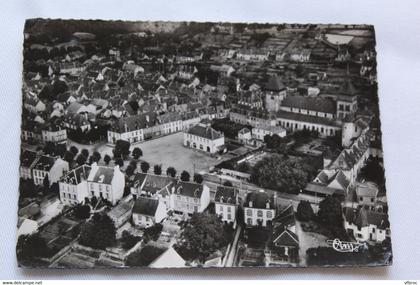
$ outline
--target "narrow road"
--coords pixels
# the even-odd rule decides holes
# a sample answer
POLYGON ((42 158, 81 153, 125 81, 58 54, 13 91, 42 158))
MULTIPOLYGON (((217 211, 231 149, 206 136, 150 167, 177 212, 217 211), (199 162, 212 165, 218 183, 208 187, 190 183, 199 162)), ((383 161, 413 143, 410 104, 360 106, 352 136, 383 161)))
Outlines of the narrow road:
POLYGON ((225 263, 224 267, 232 267, 235 259, 239 237, 242 229, 242 225, 238 225, 233 242, 232 242, 228 256, 225 263))

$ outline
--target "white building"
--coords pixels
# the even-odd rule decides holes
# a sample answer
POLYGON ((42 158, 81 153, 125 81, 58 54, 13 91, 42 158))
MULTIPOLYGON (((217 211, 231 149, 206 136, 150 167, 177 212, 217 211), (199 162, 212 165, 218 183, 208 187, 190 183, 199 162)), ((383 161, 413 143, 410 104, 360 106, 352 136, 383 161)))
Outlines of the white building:
POLYGON ((69 171, 60 179, 59 184, 59 196, 61 201, 65 204, 78 204, 82 202, 89 196, 88 192, 87 179, 89 176, 91 169, 90 165, 83 165, 69 171))
POLYGON ((252 137, 259 140, 264 141, 264 137, 267 135, 271 136, 275 134, 279 136, 280 137, 285 137, 286 135, 286 129, 280 126, 262 125, 261 126, 257 126, 253 128, 252 129, 252 137))
POLYGON ((247 227, 261 226, 265 227, 270 224, 275 216, 276 212, 274 201, 274 197, 264 192, 252 192, 247 195, 246 200, 243 206, 244 208, 244 220, 247 227))
POLYGON ((364 207, 359 208, 361 209, 345 208, 345 219, 344 226, 346 230, 349 234, 353 235, 357 242, 379 243, 383 242, 387 237, 390 237, 390 230, 388 218, 387 214, 382 212, 376 212, 369 210, 364 207))
POLYGON ((87 181, 88 187, 88 191, 89 197, 95 196, 96 197, 105 199, 109 201, 114 205, 122 198, 124 192, 125 180, 124 174, 120 171, 119 166, 111 167, 99 166, 95 163, 92 163, 91 170, 87 181))
POLYGON ((191 182, 185 182, 181 181, 176 184, 174 188, 173 192, 171 196, 171 208, 175 213, 182 214, 202 213, 208 206, 210 202, 210 191, 207 185, 200 184, 191 182))
POLYGON ((20 169, 19 167, 20 177, 23 179, 32 179, 32 172, 35 165, 39 158, 36 153, 37 152, 26 150, 22 152, 20 159, 20 169))
POLYGON ((51 142, 56 143, 65 142, 67 139, 67 133, 66 129, 62 128, 59 126, 51 126, 43 130, 42 131, 42 140, 45 142, 51 142))
POLYGON ((236 220, 236 213, 238 206, 238 190, 230 187, 226 187, 218 186, 216 194, 214 199, 215 201, 215 210, 216 214, 220 216, 223 221, 228 223, 235 224, 236 220))
POLYGON ((158 200, 158 199, 140 196, 136 200, 134 205, 132 214, 133 222, 136 226, 138 226, 142 228, 146 228, 160 222, 167 217, 167 213, 165 205, 158 200))
POLYGON ((184 146, 191 148, 197 149, 213 154, 217 152, 223 148, 225 143, 224 136, 222 133, 218 132, 212 128, 211 128, 209 124, 199 123, 185 132, 184 133, 184 146))
POLYGON ((69 170, 69 166, 68 162, 63 160, 60 158, 51 157, 51 156, 42 155, 37 161, 33 168, 33 179, 35 185, 43 185, 45 176, 48 176, 50 187, 54 183, 59 181, 60 178, 69 170))

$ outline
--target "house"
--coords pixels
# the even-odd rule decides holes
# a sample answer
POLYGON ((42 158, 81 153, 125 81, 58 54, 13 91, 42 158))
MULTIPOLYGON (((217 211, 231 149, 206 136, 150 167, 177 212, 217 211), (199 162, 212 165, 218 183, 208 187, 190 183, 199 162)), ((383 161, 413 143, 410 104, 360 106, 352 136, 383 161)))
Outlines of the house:
POLYGON ((151 263, 150 263, 148 267, 153 268, 180 268, 187 267, 186 265, 186 261, 177 253, 175 249, 171 246, 151 263))
POLYGON ((303 96, 295 95, 297 96, 289 96, 284 99, 281 104, 280 109, 281 110, 289 112, 297 113, 331 119, 335 118, 336 112, 336 106, 334 101, 330 99, 326 98, 313 97, 303 96))
POLYGON ((299 239, 297 235, 292 231, 286 228, 279 227, 274 230, 272 237, 271 254, 270 259, 270 263, 278 263, 297 264, 299 260, 299 239))
POLYGON ((340 120, 344 119, 348 115, 356 112, 358 108, 358 93, 351 81, 350 78, 346 78, 340 86, 336 89, 328 90, 320 94, 319 97, 326 98, 330 98, 335 101, 337 106, 336 111, 336 118, 340 119, 340 120))
POLYGON ((132 214, 133 223, 137 226, 144 228, 150 227, 156 223, 160 223, 164 219, 167 217, 167 213, 165 205, 157 199, 147 197, 139 196, 135 201, 133 209, 132 214))
POLYGON ((66 129, 61 127, 60 125, 50 124, 48 126, 42 130, 42 140, 45 142, 62 143, 66 143, 67 139, 67 133, 66 129))
POLYGON ((252 139, 252 134, 250 130, 248 128, 244 127, 238 133, 238 139, 241 143, 246 144, 252 139))
POLYGON ((89 196, 88 191, 87 179, 88 179, 91 169, 90 165, 82 165, 69 171, 60 179, 59 184, 59 195, 61 202, 68 205, 81 203, 89 196))
POLYGON ((24 107, 29 111, 32 113, 37 114, 35 113, 44 112, 46 109, 46 105, 40 100, 36 97, 28 97, 24 98, 24 107))
POLYGON ((259 226, 266 227, 271 225, 272 221, 275 216, 276 212, 274 197, 265 192, 252 192, 247 195, 246 200, 243 206, 244 208, 244 220, 247 227, 252 227, 259 226))
POLYGON ((143 196, 151 197, 159 199, 165 206, 168 212, 171 208, 171 198, 170 198, 173 188, 176 183, 176 179, 171 177, 151 174, 137 173, 132 180, 132 184, 131 191, 134 197, 143 196))
POLYGON ((311 50, 309 49, 294 49, 289 52, 289 57, 291 61, 298 62, 308 62, 310 59, 311 54, 311 50))
POLYGON ((107 213, 109 217, 113 220, 114 224, 117 229, 119 228, 125 223, 129 220, 132 215, 132 210, 135 202, 134 201, 132 197, 133 196, 128 196, 121 200, 120 200, 118 204, 114 207, 107 213))
POLYGON ((210 124, 201 122, 188 130, 184 134, 184 146, 190 148, 199 149, 206 152, 213 154, 223 149, 225 143, 225 139, 223 134, 211 128, 210 124))
POLYGON ((32 179, 32 173, 33 169, 39 158, 36 152, 28 150, 26 150, 22 152, 20 159, 20 166, 19 170, 20 176, 23 179, 32 179))
POLYGON ((35 164, 33 168, 33 179, 35 185, 43 185, 45 176, 47 176, 49 181, 50 187, 54 183, 59 181, 59 180, 65 173, 65 172, 69 170, 69 166, 68 162, 61 159, 62 158, 57 158, 45 155, 42 155, 35 164))
POLYGON ((216 194, 214 200, 215 206, 215 210, 216 214, 220 216, 222 221, 232 225, 236 226, 236 214, 238 207, 238 190, 230 187, 218 186, 216 194))
POLYGON ((258 140, 263 141, 265 136, 268 135, 270 136, 277 135, 280 137, 285 137, 286 135, 286 129, 280 126, 262 125, 261 126, 257 126, 253 128, 252 129, 252 137, 258 140))
POLYGON ((344 227, 348 233, 353 236, 358 242, 379 243, 383 242, 386 238, 390 237, 390 227, 387 213, 373 211, 363 206, 358 209, 350 208, 344 208, 344 227))
POLYGON ((126 117, 121 118, 113 124, 108 133, 108 143, 114 144, 118 140, 125 140, 131 143, 136 143, 145 140, 146 137, 150 137, 157 136, 161 135, 161 127, 156 125, 157 118, 156 114, 150 112, 148 113, 126 117))
POLYGON ((87 106, 78 102, 71 102, 66 109, 65 113, 68 114, 79 114, 86 113, 90 112, 90 111, 87 106))
POLYGON ((210 202, 210 192, 208 187, 209 186, 191 182, 185 182, 181 181, 176 184, 174 188, 171 196, 172 206, 173 211, 178 214, 185 214, 200 213, 204 211, 208 206, 210 202))
POLYGON ((258 62, 267 61, 269 58, 270 53, 267 51, 260 50, 254 49, 256 50, 250 49, 240 49, 236 54, 236 58, 237 60, 248 61, 256 61, 258 62))
POLYGON ((119 166, 111 167, 99 166, 95 163, 93 163, 87 180, 89 198, 94 196, 101 199, 105 199, 109 201, 114 205, 122 198, 124 192, 125 180, 124 175, 119 168, 119 166))
POLYGON ((349 148, 353 143, 362 133, 362 131, 368 128, 371 121, 374 121, 369 118, 363 116, 359 116, 351 114, 351 115, 346 116, 342 121, 343 122, 342 129, 342 146, 346 148, 349 148))
POLYGON ((68 113, 64 115, 63 121, 63 125, 67 130, 71 131, 80 130, 83 132, 87 132, 91 130, 91 124, 89 120, 89 117, 87 113, 82 114, 78 113, 74 114, 72 113, 68 113))
POLYGON ((212 65, 210 66, 210 70, 217 72, 223 77, 230 77, 230 76, 235 70, 232 66, 225 64, 221 64, 223 65, 212 65))
POLYGON ((356 199, 358 204, 362 206, 364 206, 369 209, 373 209, 375 206, 377 202, 377 198, 379 190, 377 185, 375 183, 371 182, 356 182, 355 186, 356 190, 356 199))

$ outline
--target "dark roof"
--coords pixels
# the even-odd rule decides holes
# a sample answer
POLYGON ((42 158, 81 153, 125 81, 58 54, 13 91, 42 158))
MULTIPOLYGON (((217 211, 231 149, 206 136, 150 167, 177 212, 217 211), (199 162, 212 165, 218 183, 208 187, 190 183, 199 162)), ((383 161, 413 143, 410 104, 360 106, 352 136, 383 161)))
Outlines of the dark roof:
POLYGON ((245 207, 250 207, 249 202, 252 201, 252 208, 258 208, 263 209, 261 208, 267 209, 267 202, 269 202, 269 209, 275 209, 274 200, 274 196, 269 194, 265 192, 252 192, 247 195, 246 200, 245 207))
POLYGON ((185 182, 181 181, 174 187, 176 188, 175 193, 178 195, 188 196, 190 197, 197 198, 201 198, 201 197, 203 190, 203 186, 200 184, 195 183, 191 182, 185 182))
POLYGON ((135 202, 133 209, 133 213, 149 216, 154 216, 158 207, 159 201, 156 199, 149 198, 140 196, 135 202))
POLYGON ((336 107, 335 102, 330 99, 326 98, 315 97, 299 96, 287 96, 282 102, 281 106, 287 107, 303 109, 319 112, 334 114, 336 113, 336 107))
POLYGON ((278 226, 284 227, 288 227, 293 225, 296 223, 294 210, 292 204, 291 204, 287 206, 287 207, 280 211, 277 211, 277 215, 275 217, 272 222, 278 226))
POLYGON ((231 187, 219 186, 217 187, 217 191, 215 195, 215 202, 225 203, 230 204, 236 204, 236 199, 238 192, 237 194, 237 189, 231 187))
POLYGON ((276 114, 277 118, 296 121, 305 122, 321 125, 333 126, 338 128, 339 127, 335 121, 330 119, 320 117, 316 116, 307 115, 298 113, 290 112, 279 110, 276 114))
POLYGON ((143 187, 142 190, 148 192, 153 193, 153 194, 165 187, 169 186, 174 183, 177 180, 171 177, 155 175, 148 174, 145 179, 145 182, 143 187))
POLYGON ((50 156, 49 156, 44 155, 39 158, 34 167, 34 169, 42 170, 45 171, 49 171, 54 164, 55 162, 55 158, 50 156))
POLYGON ((314 182, 311 182, 307 184, 305 188, 305 191, 322 194, 327 195, 339 194, 343 192, 338 189, 331 188, 326 186, 325 185, 314 182))
POLYGON ((270 77, 267 83, 264 84, 264 89, 270 91, 280 91, 285 89, 285 87, 283 83, 279 77, 277 76, 272 76, 274 77, 270 77))
POLYGON ((371 225, 376 225, 380 229, 385 229, 389 228, 389 224, 388 215, 382 212, 375 212, 368 209, 364 207, 360 207, 358 210, 351 208, 345 208, 345 212, 344 210, 346 220, 351 224, 354 224, 359 227, 365 227, 371 225))
POLYGON ((85 164, 78 167, 67 172, 65 176, 62 177, 61 182, 63 182, 69 184, 77 185, 82 181, 87 179, 91 170, 90 166, 85 164))
POLYGON ((36 152, 30 151, 29 150, 25 150, 21 155, 20 162, 22 167, 29 167, 34 163, 37 158, 37 156, 36 152))
POLYGON ((188 130, 187 133, 212 140, 213 140, 220 138, 225 136, 219 132, 218 132, 209 126, 206 126, 202 124, 197 124, 188 130))
POLYGON ((156 124, 157 115, 156 114, 152 112, 148 112, 148 113, 127 117, 122 118, 115 123, 113 127, 113 130, 117 131, 122 133, 141 129, 153 126, 156 124))
POLYGON ((275 230, 273 234, 273 242, 278 245, 285 246, 293 246, 298 247, 299 245, 299 241, 298 236, 294 233, 287 229, 283 228, 280 227, 275 230))

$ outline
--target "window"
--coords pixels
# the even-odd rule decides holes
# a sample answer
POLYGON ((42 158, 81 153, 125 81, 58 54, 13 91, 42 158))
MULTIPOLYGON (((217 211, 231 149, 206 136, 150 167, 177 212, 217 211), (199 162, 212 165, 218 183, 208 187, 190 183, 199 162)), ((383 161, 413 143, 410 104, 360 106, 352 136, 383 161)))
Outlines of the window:
POLYGON ((257 213, 258 218, 259 217, 263 217, 263 211, 262 210, 258 210, 257 213))
POLYGON ((375 228, 372 228, 372 232, 375 233, 375 228))
POLYGON ((231 214, 228 214, 227 217, 227 219, 231 220, 231 214))
POLYGON ((272 212, 271 211, 267 211, 267 215, 266 213, 268 219, 269 217, 271 220, 272 216, 272 212))
POLYGON ((231 207, 227 207, 227 210, 230 214, 231 210, 231 207))
POLYGON ((252 224, 252 219, 250 218, 247 219, 247 224, 252 224))
POLYGON ((345 106, 345 111, 349 112, 350 110, 350 106, 348 105, 345 106))
POLYGON ((373 203, 374 202, 374 198, 371 198, 371 202, 373 203))
POLYGON ((359 238, 362 238, 363 237, 362 234, 358 233, 360 234, 357 234, 358 239, 359 238))
POLYGON ((219 209, 222 213, 223 211, 223 207, 224 206, 220 205, 219 209))
POLYGON ((253 210, 249 209, 247 211, 247 216, 252 216, 252 211, 253 210))

